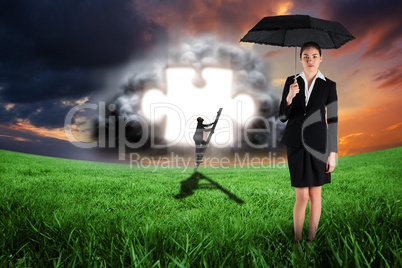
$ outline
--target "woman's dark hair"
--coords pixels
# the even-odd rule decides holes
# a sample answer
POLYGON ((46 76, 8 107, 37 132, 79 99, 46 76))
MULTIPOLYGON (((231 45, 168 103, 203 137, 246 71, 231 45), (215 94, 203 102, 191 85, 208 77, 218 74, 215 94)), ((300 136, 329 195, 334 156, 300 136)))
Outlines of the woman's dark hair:
POLYGON ((321 49, 319 45, 317 43, 313 42, 307 42, 303 44, 300 51, 300 59, 302 56, 302 54, 304 50, 310 47, 316 48, 319 52, 320 57, 321 55, 321 49))

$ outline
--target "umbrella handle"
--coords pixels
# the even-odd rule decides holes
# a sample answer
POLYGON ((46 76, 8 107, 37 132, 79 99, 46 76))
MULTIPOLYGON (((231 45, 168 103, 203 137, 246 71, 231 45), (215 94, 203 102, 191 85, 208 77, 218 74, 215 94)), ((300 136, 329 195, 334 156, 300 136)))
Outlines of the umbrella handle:
POLYGON ((297 77, 298 77, 301 75, 297 74, 296 70, 297 72, 297 46, 295 46, 295 73, 294 82, 296 82, 297 77))
POLYGON ((297 77, 296 73, 297 74, 296 72, 297 68, 296 64, 297 66, 297 46, 295 46, 295 76, 294 80, 296 81, 297 77))

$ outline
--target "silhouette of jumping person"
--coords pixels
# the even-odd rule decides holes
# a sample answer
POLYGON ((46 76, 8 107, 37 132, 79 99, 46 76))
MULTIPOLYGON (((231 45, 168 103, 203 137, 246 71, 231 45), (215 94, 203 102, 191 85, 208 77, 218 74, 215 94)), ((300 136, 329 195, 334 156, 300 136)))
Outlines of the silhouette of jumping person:
POLYGON ((207 124, 203 124, 204 119, 202 117, 198 117, 197 120, 197 127, 194 135, 193 138, 195 142, 196 146, 196 162, 202 162, 203 149, 204 149, 203 145, 206 145, 207 143, 208 142, 204 141, 203 136, 204 131, 207 132, 211 131, 213 129, 206 129, 206 127, 209 127, 216 123, 216 119, 213 123, 207 124))

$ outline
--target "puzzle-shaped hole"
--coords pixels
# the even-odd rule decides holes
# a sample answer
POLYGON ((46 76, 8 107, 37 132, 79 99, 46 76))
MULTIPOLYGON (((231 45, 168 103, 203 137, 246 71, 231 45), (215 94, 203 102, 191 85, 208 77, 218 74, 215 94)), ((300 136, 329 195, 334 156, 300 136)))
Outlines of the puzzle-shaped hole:
POLYGON ((211 141, 216 146, 220 146, 224 147, 229 145, 233 142, 235 134, 234 131, 235 125, 243 125, 255 112, 255 101, 249 94, 239 94, 235 95, 233 91, 233 71, 228 69, 207 67, 198 72, 191 68, 166 68, 166 95, 160 89, 152 89, 144 93, 141 105, 142 112, 151 122, 156 124, 161 123, 162 118, 166 120, 165 139, 173 145, 177 144, 194 146, 192 138, 195 131, 196 123, 196 119, 199 115, 204 118, 206 123, 213 122, 219 108, 223 106, 223 111, 219 124, 211 141))

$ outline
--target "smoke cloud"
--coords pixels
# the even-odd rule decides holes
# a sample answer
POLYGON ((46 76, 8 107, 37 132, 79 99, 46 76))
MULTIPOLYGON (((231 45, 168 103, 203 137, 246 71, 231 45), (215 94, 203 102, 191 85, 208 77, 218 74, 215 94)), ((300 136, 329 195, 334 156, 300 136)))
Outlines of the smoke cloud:
MULTIPOLYGON (((268 119, 272 122, 277 114, 279 100, 271 92, 268 85, 268 70, 261 60, 257 58, 251 50, 233 44, 223 43, 213 37, 205 37, 189 40, 181 45, 173 48, 165 59, 154 61, 153 66, 141 71, 134 72, 116 92, 116 96, 107 102, 106 107, 113 107, 112 111, 106 108, 106 116, 95 123, 95 135, 99 135, 99 127, 105 126, 107 135, 111 123, 116 124, 114 129, 118 129, 116 120, 110 123, 109 117, 120 117, 130 121, 126 128, 126 139, 132 142, 140 141, 144 128, 136 118, 144 116, 141 110, 141 100, 144 93, 149 89, 157 88, 163 91, 166 89, 166 82, 163 77, 165 67, 193 67, 198 74, 193 81, 195 86, 203 87, 205 82, 200 74, 201 70, 206 67, 218 67, 233 70, 233 94, 246 93, 253 97, 257 108, 256 113, 261 118, 252 121, 250 126, 255 129, 261 129, 266 128, 266 124, 262 122, 262 118, 268 119)), ((255 144, 263 144, 267 143, 271 144, 273 129, 263 133, 250 133, 248 138, 255 144)), ((152 138, 163 143, 163 123, 155 127, 161 129, 152 138)), ((147 142, 142 148, 149 148, 151 143, 147 142)), ((118 134, 117 130, 115 140, 118 144, 118 134)), ((140 69, 137 65, 134 69, 140 69)))

